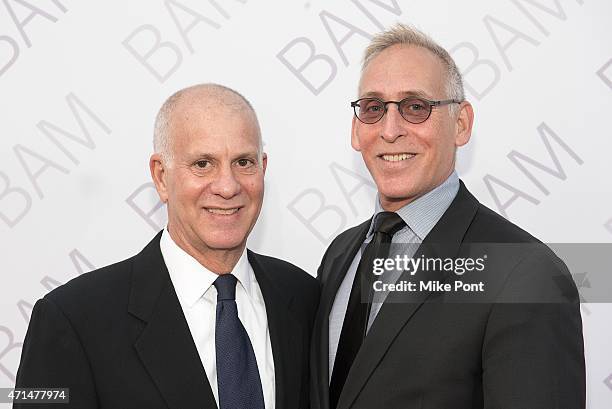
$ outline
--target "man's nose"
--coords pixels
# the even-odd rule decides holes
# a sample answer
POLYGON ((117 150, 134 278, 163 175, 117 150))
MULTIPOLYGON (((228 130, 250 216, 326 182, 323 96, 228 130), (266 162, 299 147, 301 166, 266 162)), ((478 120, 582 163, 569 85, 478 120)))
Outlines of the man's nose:
POLYGON ((399 137, 404 135, 405 125, 405 119, 401 115, 399 111, 399 107, 395 104, 388 104, 386 113, 382 119, 382 124, 381 137, 386 141, 392 143, 399 137))
POLYGON ((230 199, 240 193, 241 189, 241 186, 234 173, 231 164, 219 168, 214 180, 211 184, 211 192, 224 198, 225 199, 230 199))

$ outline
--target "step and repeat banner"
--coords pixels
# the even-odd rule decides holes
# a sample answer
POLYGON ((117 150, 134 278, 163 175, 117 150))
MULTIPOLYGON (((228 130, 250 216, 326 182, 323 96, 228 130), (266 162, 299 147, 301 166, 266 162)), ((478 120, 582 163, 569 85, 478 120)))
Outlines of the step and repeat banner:
MULTIPOLYGON (((475 108, 475 126, 471 142, 458 152, 458 174, 480 201, 547 243, 612 243, 611 131, 612 101, 612 2, 605 0, 438 0, 430 2, 405 0, 313 0, 287 1, 219 0, 78 1, 74 0, 0 0, 0 8, 0 326, 0 387, 12 387, 33 304, 45 293, 76 276, 135 254, 165 225, 165 209, 159 202, 148 172, 154 118, 162 102, 176 90, 195 83, 214 82, 234 88, 249 98, 259 115, 268 162, 264 208, 248 244, 253 250, 289 260, 314 275, 324 250, 337 233, 368 218, 374 209, 375 187, 358 153, 350 148, 351 100, 355 99, 363 50, 373 34, 399 21, 425 31, 451 52, 463 73, 467 97, 475 108)), ((612 304, 583 299, 582 309, 588 376, 588 407, 609 407, 612 400, 612 304)), ((589 288, 588 271, 585 275, 582 286, 589 288)))

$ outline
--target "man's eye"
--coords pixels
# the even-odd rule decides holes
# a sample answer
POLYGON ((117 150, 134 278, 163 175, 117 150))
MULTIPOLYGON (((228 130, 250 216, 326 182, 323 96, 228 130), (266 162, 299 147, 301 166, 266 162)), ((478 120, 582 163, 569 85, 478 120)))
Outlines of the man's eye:
POLYGON ((419 111, 425 109, 425 108, 422 104, 416 103, 414 103, 409 105, 409 110, 414 111, 419 111))
POLYGON ((378 112, 383 109, 382 105, 378 103, 374 102, 369 102, 364 105, 363 110, 365 112, 369 112, 374 113, 378 112))
POLYGON ((247 167, 253 164, 253 161, 252 161, 248 159, 239 159, 237 162, 237 164, 241 167, 247 167))
POLYGON ((195 166, 198 168, 202 169, 207 167, 209 164, 209 162, 205 160, 200 160, 196 162, 195 161, 195 166))

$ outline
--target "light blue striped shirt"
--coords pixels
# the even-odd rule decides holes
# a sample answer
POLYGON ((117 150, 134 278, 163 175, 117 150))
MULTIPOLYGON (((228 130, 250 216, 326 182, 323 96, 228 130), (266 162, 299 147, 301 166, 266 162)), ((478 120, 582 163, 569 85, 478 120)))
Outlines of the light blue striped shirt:
MULTIPOLYGON (((413 256, 424 239, 438 222, 457 194, 459 187, 459 179, 457 174, 454 170, 449 177, 439 186, 396 211, 407 225, 392 237, 392 246, 390 251, 389 258, 401 255, 413 256)), ((352 286, 361 257, 361 249, 353 260, 337 292, 329 317, 329 376, 331 381, 332 371, 344 319, 352 286)), ((376 216, 384 211, 377 196, 374 215, 363 245, 370 242, 373 236, 373 229, 376 216)), ((368 324, 368 331, 382 306, 381 302, 372 303, 368 324)), ((402 271, 395 271, 388 274, 383 274, 380 278, 385 282, 396 282, 402 271)))

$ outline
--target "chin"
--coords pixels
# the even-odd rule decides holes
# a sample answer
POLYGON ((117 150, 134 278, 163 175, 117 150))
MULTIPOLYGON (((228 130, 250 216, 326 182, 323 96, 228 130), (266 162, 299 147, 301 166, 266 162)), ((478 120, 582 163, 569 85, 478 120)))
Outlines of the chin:
POLYGON ((231 250, 239 248, 244 242, 243 240, 228 240, 227 238, 220 240, 212 240, 208 243, 208 247, 212 249, 221 250, 231 250))
POLYGON ((397 183, 387 183, 379 188, 379 193, 386 198, 393 201, 398 201, 405 200, 412 197, 416 194, 416 189, 412 186, 402 186, 397 183))
POLYGON ((199 235, 199 239, 204 245, 210 249, 219 250, 229 250, 237 248, 241 246, 244 242, 244 236, 236 232, 232 232, 220 230, 213 233, 208 231, 207 234, 203 234, 199 235))
POLYGON ((386 190, 379 190, 380 199, 385 201, 389 204, 400 204, 402 207, 407 204, 413 201, 419 197, 419 193, 413 190, 399 189, 390 189, 386 190))

